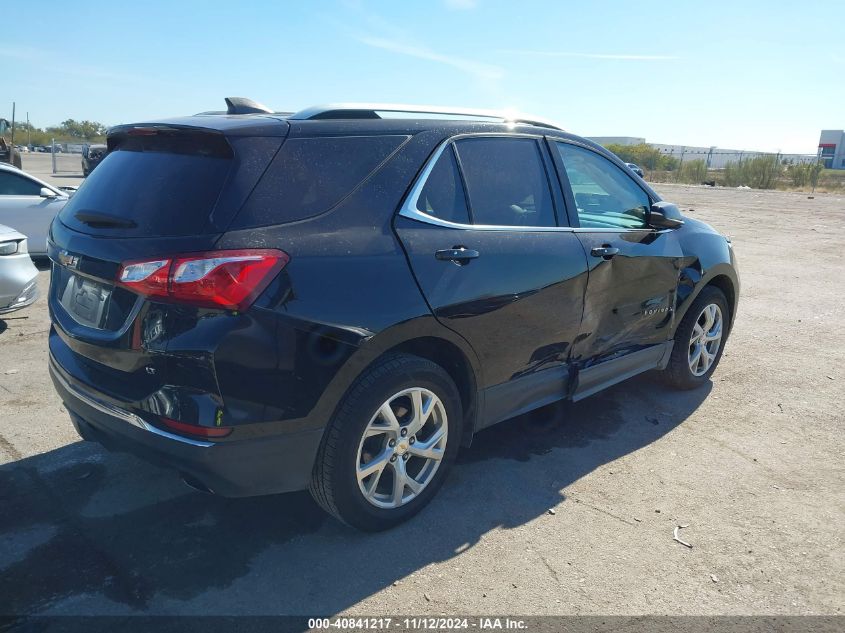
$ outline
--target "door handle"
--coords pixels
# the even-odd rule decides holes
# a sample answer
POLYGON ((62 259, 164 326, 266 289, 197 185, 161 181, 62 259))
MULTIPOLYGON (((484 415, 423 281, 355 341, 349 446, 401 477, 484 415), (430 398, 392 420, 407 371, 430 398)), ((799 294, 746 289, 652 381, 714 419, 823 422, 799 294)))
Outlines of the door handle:
POLYGON ((611 247, 610 245, 604 245, 601 247, 595 247, 591 249, 591 255, 595 257, 600 257, 606 260, 612 259, 619 251, 619 249, 615 247, 611 247))
POLYGON ((436 259, 443 261, 451 261, 459 265, 466 265, 473 259, 477 258, 481 255, 477 250, 469 249, 463 246, 456 246, 450 249, 444 249, 436 251, 435 254, 436 259))

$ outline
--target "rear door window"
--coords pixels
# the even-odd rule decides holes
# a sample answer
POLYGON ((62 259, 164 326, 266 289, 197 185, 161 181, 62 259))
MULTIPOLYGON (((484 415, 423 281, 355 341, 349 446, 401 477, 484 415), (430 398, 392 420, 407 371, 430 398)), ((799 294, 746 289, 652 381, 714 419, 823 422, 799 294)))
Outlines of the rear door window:
POLYGON ((409 137, 405 136, 388 135, 384 136, 361 136, 290 138, 284 143, 259 184, 237 216, 231 227, 235 229, 286 223, 317 215, 333 208, 367 179, 409 137))
POLYGON ((551 190, 537 140, 530 138, 484 137, 463 139, 455 143, 465 181, 474 224, 533 227, 552 227, 556 225, 551 190))
POLYGON ((418 210, 431 216, 450 222, 466 224, 470 222, 465 193, 453 149, 450 144, 443 152, 435 164, 427 179, 417 202, 418 210))

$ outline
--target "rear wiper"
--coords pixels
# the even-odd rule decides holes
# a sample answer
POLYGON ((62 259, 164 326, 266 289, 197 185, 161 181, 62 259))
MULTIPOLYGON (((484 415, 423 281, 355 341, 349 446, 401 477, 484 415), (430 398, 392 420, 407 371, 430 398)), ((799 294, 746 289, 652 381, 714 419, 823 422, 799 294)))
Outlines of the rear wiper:
POLYGON ((74 216, 77 220, 93 228, 136 228, 137 224, 131 220, 117 216, 102 213, 86 211, 79 211, 74 216))

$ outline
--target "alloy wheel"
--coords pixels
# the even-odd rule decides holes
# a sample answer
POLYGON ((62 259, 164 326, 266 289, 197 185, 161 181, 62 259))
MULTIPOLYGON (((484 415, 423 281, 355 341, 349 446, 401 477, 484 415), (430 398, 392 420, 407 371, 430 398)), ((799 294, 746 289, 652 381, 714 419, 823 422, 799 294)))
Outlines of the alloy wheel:
POLYGON ((703 309, 696 320, 689 343, 688 360, 690 370, 694 376, 702 376, 708 371, 715 361, 721 342, 723 330, 723 319, 720 307, 716 304, 708 304, 703 309))
POLYGON ((448 432, 446 411, 440 399, 429 389, 415 387, 398 392, 386 400, 371 418, 359 443, 356 465, 358 485, 366 500, 379 508, 391 509, 403 506, 418 496, 432 480, 445 454, 448 432))

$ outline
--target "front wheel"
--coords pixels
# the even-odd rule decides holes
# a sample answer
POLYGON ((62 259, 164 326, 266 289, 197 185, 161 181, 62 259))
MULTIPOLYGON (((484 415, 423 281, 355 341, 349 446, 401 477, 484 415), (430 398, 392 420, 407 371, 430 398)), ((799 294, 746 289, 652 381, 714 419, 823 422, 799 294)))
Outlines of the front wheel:
POLYGON ((457 452, 462 422, 462 408, 457 388, 445 370, 431 361, 410 355, 392 355, 378 362, 362 374, 351 387, 326 431, 318 453, 309 489, 313 497, 324 509, 352 527, 368 531, 377 531, 392 527, 416 514, 432 499, 443 482, 457 452))
POLYGON ((670 385, 679 389, 694 389, 709 380, 720 360, 728 333, 730 314, 725 295, 717 288, 709 286, 704 288, 688 310, 676 331, 672 353, 664 374, 667 381, 670 385))

